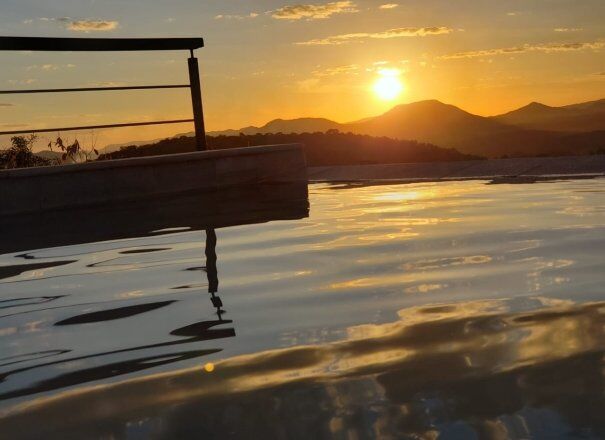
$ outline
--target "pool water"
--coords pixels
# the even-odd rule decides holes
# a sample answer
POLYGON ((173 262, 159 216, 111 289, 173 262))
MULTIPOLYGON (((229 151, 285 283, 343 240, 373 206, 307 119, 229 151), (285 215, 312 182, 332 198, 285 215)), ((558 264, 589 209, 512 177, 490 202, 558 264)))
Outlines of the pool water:
MULTIPOLYGON (((0 432, 8 438, 397 438, 450 439, 483 438, 602 438, 605 434, 605 179, 494 185, 484 181, 401 184, 312 184, 298 207, 276 208, 260 219, 229 212, 230 226, 203 220, 186 209, 157 228, 144 222, 162 216, 161 204, 156 213, 122 216, 135 226, 127 230, 102 216, 90 221, 118 235, 102 240, 69 239, 69 229, 47 233, 45 245, 17 244, 5 248, 0 258, 0 432), (68 237, 48 248, 48 236, 68 237)), ((115 207, 113 215, 131 208, 115 207)))

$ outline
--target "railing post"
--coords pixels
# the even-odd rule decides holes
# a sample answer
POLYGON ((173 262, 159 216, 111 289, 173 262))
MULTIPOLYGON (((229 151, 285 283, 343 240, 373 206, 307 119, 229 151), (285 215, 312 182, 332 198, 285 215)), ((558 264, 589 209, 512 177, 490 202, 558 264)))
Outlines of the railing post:
POLYGON ((188 60, 192 105, 195 130, 196 144, 197 150, 202 151, 207 149, 205 130, 202 104, 200 78, 199 71, 198 60, 194 57, 193 50, 191 50, 191 56, 188 60))

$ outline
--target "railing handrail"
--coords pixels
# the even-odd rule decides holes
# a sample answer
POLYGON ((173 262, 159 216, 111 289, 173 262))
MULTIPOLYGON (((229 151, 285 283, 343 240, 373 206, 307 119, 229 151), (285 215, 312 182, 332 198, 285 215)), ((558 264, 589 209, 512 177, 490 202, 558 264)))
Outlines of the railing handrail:
POLYGON ((203 38, 65 38, 43 37, 0 37, 0 50, 5 51, 141 51, 186 50, 190 51, 204 47, 204 42, 203 38))
POLYGON ((0 94, 22 94, 124 90, 189 88, 191 94, 193 114, 193 119, 186 119, 95 125, 70 127, 1 131, 0 135, 11 135, 99 129, 194 122, 197 150, 206 150, 206 144, 198 63, 193 51, 204 46, 204 40, 200 38, 60 38, 38 37, 0 37, 0 51, 142 51, 187 50, 191 53, 188 60, 189 78, 189 84, 99 87, 15 90, 0 90, 0 94))
POLYGON ((194 122, 194 119, 180 119, 178 120, 170 120, 156 121, 140 122, 124 123, 112 124, 96 125, 73 127, 50 128, 40 129, 29 129, 10 131, 6 131, 0 132, 0 135, 11 135, 26 134, 43 133, 56 132, 73 131, 88 130, 112 128, 118 128, 138 126, 144 126, 168 124, 174 124, 194 122))
POLYGON ((98 91, 132 90, 161 89, 190 88, 190 84, 177 84, 173 85, 152 85, 130 86, 117 86, 95 87, 70 88, 56 89, 33 89, 11 90, 0 90, 0 95, 13 94, 24 94, 47 93, 79 92, 98 91))

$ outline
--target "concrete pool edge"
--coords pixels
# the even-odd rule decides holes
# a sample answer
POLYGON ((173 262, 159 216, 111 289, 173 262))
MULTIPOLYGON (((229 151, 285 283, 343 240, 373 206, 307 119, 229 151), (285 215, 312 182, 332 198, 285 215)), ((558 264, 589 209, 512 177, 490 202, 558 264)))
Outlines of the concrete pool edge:
POLYGON ((126 159, 50 167, 8 170, 0 171, 0 215, 32 213, 57 209, 94 205, 202 190, 214 190, 234 186, 273 183, 307 182, 306 161, 302 144, 286 144, 256 147, 239 148, 126 159))
POLYGON ((593 155, 589 156, 578 156, 481 160, 450 162, 439 162, 363 165, 334 166, 312 167, 308 168, 308 178, 310 183, 366 181, 421 182, 467 180, 498 179, 504 181, 519 181, 531 179, 540 180, 577 177, 582 178, 588 178, 605 176, 605 155, 593 155))

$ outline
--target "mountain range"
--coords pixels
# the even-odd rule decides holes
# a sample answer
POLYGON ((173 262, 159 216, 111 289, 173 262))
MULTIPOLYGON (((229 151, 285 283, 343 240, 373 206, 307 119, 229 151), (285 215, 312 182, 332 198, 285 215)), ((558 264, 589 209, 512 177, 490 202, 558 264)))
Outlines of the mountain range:
POLYGON ((530 129, 539 130, 583 132, 596 131, 605 129, 605 99, 583 103, 558 107, 552 107, 537 102, 533 102, 526 106, 516 110, 493 118, 495 120, 502 123, 530 129))
POLYGON ((419 141, 456 149, 464 153, 480 155, 487 157, 586 154, 605 147, 605 99, 561 107, 552 107, 537 103, 533 103, 512 112, 492 117, 484 117, 472 114, 457 107, 434 100, 424 101, 396 106, 382 115, 344 124, 322 118, 276 119, 260 127, 249 126, 238 130, 230 130, 208 133, 212 136, 231 136, 239 134, 323 132, 332 129, 347 132, 419 141))
MULTIPOLYGON (((507 156, 527 156, 585 154, 605 151, 605 99, 560 107, 553 107, 535 102, 514 111, 493 117, 485 117, 472 114, 455 106, 432 100, 399 105, 381 115, 349 123, 340 123, 323 118, 275 119, 260 127, 253 126, 207 133, 212 137, 281 133, 286 134, 324 132, 331 130, 404 140, 414 140, 447 148, 454 148, 463 153, 492 158, 507 156)), ((107 146, 103 151, 107 153, 128 145, 137 145, 154 141, 107 146)), ((194 136, 191 132, 179 134, 173 137, 194 136)))

